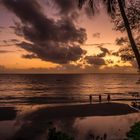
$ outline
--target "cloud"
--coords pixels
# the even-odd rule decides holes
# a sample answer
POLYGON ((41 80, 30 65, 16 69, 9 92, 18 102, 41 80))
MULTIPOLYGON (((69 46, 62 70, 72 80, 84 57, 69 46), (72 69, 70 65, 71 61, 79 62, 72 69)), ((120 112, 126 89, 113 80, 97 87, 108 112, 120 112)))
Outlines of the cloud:
POLYGON ((106 65, 105 67, 101 68, 99 66, 91 65, 87 65, 83 68, 81 65, 65 64, 64 65, 60 65, 56 67, 52 68, 38 68, 22 69, 10 69, 3 67, 5 66, 0 65, 0 73, 137 73, 137 68, 130 66, 120 66, 116 65, 112 67, 111 65, 110 67, 106 65))
MULTIPOLYGON (((14 22, 16 27, 15 32, 17 35, 22 36, 31 43, 24 42, 17 44, 22 48, 23 48, 33 54, 31 57, 23 56, 26 58, 34 58, 32 56, 36 56, 41 59, 45 61, 49 61, 60 64, 67 63, 78 60, 83 55, 85 54, 85 50, 84 50, 80 48, 80 44, 84 43, 87 39, 86 30, 82 28, 77 27, 71 19, 72 18, 66 17, 62 17, 58 20, 56 21, 45 16, 41 7, 37 1, 33 0, 2 0, 3 4, 10 10, 15 13, 17 17, 21 20, 21 23, 14 22)), ((57 4, 61 5, 61 11, 66 10, 63 6, 62 7, 64 1, 60 2, 57 2, 57 4)))
POLYGON ((50 46, 47 41, 47 44, 43 44, 43 48, 42 46, 38 46, 34 44, 31 44, 24 42, 18 45, 22 46, 21 47, 29 52, 34 53, 30 55, 24 55, 24 58, 28 58, 30 59, 35 58, 39 58, 45 61, 50 61, 55 63, 64 64, 65 64, 71 61, 75 61, 81 58, 81 56, 85 54, 87 52, 83 50, 78 46, 74 45, 75 46, 67 46, 67 47, 62 44, 60 48, 59 46, 60 44, 56 42, 50 42, 50 46))
MULTIPOLYGON (((121 38, 117 38, 116 41, 116 45, 117 45, 121 46, 119 50, 117 51, 112 53, 112 55, 119 56, 120 57, 122 61, 127 62, 127 61, 131 63, 132 62, 135 60, 135 56, 133 50, 129 41, 127 37, 119 37, 121 38)), ((140 50, 140 42, 139 44, 140 40, 140 36, 138 35, 139 36, 135 37, 135 42, 137 46, 138 50, 140 50)))
POLYGON ((100 66, 102 65, 106 65, 105 60, 104 59, 97 56, 86 56, 85 59, 88 64, 100 66))
POLYGON ((137 68, 130 66, 122 66, 116 65, 112 67, 111 65, 111 67, 107 66, 103 69, 102 68, 101 72, 106 73, 126 73, 124 74, 129 73, 137 73, 137 68))
POLYGON ((19 43, 20 41, 16 39, 10 39, 8 40, 4 40, 0 41, 1 42, 5 44, 14 43, 19 43))
POLYGON ((101 36, 101 34, 97 32, 98 33, 94 33, 93 36, 95 38, 100 38, 101 36))
POLYGON ((69 17, 73 19, 75 19, 79 16, 79 12, 77 6, 78 8, 78 2, 75 0, 53 0, 51 1, 55 1, 54 2, 57 6, 59 10, 59 12, 61 16, 65 16, 69 17))
POLYGON ((4 28, 3 26, 0 26, 0 31, 1 33, 4 28))
POLYGON ((125 37, 119 37, 121 38, 117 38, 116 41, 116 45, 122 46, 128 44, 128 39, 125 37))
MULTIPOLYGON (((83 44, 86 46, 95 46, 101 50, 101 53, 96 56, 100 57, 104 57, 108 54, 112 54, 111 53, 107 48, 101 47, 105 45, 110 45, 112 43, 98 43, 100 44, 96 43, 94 44, 83 44)), ((115 54, 115 53, 114 52, 114 54, 115 54)))
POLYGON ((113 64, 115 62, 113 60, 109 59, 106 60, 107 64, 113 64))
POLYGON ((93 43, 89 44, 83 44, 86 46, 96 46, 97 47, 107 45, 111 45, 113 43, 93 43))
POLYGON ((4 26, 0 26, 0 30, 2 30, 6 28, 4 26))
POLYGON ((39 58, 34 54, 33 53, 31 54, 22 55, 22 58, 30 59, 37 58, 39 58))
POLYGON ((92 18, 93 16, 93 10, 92 12, 91 8, 89 8, 89 5, 85 5, 84 4, 83 9, 79 10, 78 7, 79 3, 78 0, 51 0, 53 1, 48 3, 50 3, 54 2, 58 9, 59 10, 59 14, 62 16, 71 18, 71 19, 76 21, 79 17, 80 15, 84 15, 84 14, 88 17, 92 18))
POLYGON ((1 26, 0 25, 0 29, 3 29, 5 27, 1 26))
POLYGON ((101 53, 96 56, 100 57, 104 57, 108 54, 110 54, 110 51, 108 49, 101 46, 98 46, 102 52, 103 53, 101 53))
POLYGON ((22 42, 16 39, 10 39, 8 40, 0 40, 0 47, 4 47, 16 45, 22 42))
POLYGON ((12 53, 13 51, 1 50, 0 49, 0 54, 5 53, 12 53))
POLYGON ((122 61, 127 62, 128 61, 129 62, 134 60, 135 58, 134 54, 132 50, 129 46, 125 46, 121 47, 118 51, 114 52, 113 52, 110 54, 121 58, 122 61))

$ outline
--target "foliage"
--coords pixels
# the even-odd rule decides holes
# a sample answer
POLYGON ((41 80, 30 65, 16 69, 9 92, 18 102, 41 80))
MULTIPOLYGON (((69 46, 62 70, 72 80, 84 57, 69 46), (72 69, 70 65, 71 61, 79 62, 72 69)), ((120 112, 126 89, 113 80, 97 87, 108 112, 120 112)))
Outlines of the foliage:
MULTIPOLYGON (((134 32, 139 32, 140 30, 140 1, 138 0, 133 1, 129 0, 128 0, 127 5, 125 8, 125 12, 129 22, 131 30, 136 31, 134 32)), ((125 30, 125 25, 122 19, 122 16, 119 10, 120 9, 116 9, 116 14, 114 18, 113 17, 113 22, 115 25, 115 30, 120 30, 118 31, 124 32, 125 30)))
MULTIPOLYGON (((126 37, 119 37, 121 38, 117 38, 116 41, 116 45, 122 46, 121 47, 117 52, 113 53, 113 55, 121 57, 121 60, 126 61, 133 61, 135 58, 134 53, 129 42, 128 38, 126 37)), ((138 50, 140 51, 140 36, 138 36, 135 40, 135 41, 137 45, 138 50)))
POLYGON ((132 139, 133 140, 140 140, 140 122, 135 123, 133 126, 132 126, 130 131, 127 133, 127 137, 132 139))
MULTIPOLYGON (((91 9, 93 13, 97 11, 96 10, 101 6, 98 5, 102 4, 106 6, 106 9, 108 13, 111 17, 114 17, 116 14, 117 0, 78 0, 79 2, 79 8, 81 8, 85 5, 88 4, 88 5, 91 9)), ((127 0, 121 0, 122 5, 125 7, 125 1, 127 0)))
MULTIPOLYGON (((122 32, 126 31, 126 23, 124 23, 124 19, 122 18, 122 14, 120 10, 119 3, 118 5, 118 0, 99 0, 101 1, 93 0, 79 0, 79 8, 80 8, 84 7, 82 6, 88 4, 90 9, 92 9, 93 13, 97 11, 95 10, 100 8, 99 3, 99 2, 105 5, 107 11, 110 16, 111 14, 112 20, 112 21, 114 24, 114 29, 122 32)), ((129 33, 129 35, 132 30, 134 32, 133 37, 135 41, 136 46, 137 44, 137 49, 140 50, 140 33, 139 35, 140 27, 140 1, 138 0, 121 0, 122 6, 124 7, 124 11, 128 20, 130 28, 131 29, 129 33)), ((129 41, 133 39, 131 37, 131 39, 120 37, 122 38, 120 38, 116 40, 116 44, 122 46, 119 51, 114 53, 114 55, 119 56, 120 56, 123 61, 131 61, 135 60, 135 56, 133 51, 131 47, 134 46, 131 44, 133 43, 129 41)))
POLYGON ((48 139, 49 140, 74 140, 74 138, 70 136, 65 133, 60 131, 56 131, 56 129, 55 128, 51 128, 50 130, 49 128, 48 139))

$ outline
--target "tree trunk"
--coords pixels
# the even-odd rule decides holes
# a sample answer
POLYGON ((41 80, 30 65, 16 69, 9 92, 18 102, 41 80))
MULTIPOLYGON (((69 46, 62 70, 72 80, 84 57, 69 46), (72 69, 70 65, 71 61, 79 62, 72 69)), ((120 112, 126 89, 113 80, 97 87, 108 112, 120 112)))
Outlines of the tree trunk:
POLYGON ((128 19, 125 12, 124 7, 122 3, 122 0, 118 0, 118 2, 121 14, 124 22, 125 26, 128 36, 132 49, 134 53, 135 57, 136 58, 139 70, 140 70, 140 54, 134 39, 132 33, 128 19))

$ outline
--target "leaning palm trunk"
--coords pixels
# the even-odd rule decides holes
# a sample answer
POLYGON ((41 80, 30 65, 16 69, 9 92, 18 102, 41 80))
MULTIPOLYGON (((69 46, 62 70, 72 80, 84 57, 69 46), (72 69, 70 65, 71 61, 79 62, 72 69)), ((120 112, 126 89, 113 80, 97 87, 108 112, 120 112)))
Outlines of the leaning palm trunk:
POLYGON ((123 19, 124 23, 128 36, 132 49, 134 53, 135 57, 136 58, 139 70, 140 70, 140 54, 136 44, 133 37, 131 29, 129 23, 128 19, 124 10, 123 3, 122 5, 122 0, 118 0, 118 3, 121 14, 123 19))
MULTIPOLYGON (((119 6, 120 11, 123 19, 124 23, 128 36, 130 43, 131 46, 133 51, 138 65, 138 69, 140 70, 140 54, 134 39, 132 33, 128 19, 125 12, 124 7, 125 0, 102 0, 105 2, 106 2, 107 9, 109 14, 114 13, 115 13, 114 1, 115 2, 117 1, 119 6)), ((79 0, 79 7, 82 8, 82 7, 85 3, 87 1, 89 2, 89 6, 92 10, 94 13, 94 9, 95 1, 93 0, 79 0)))

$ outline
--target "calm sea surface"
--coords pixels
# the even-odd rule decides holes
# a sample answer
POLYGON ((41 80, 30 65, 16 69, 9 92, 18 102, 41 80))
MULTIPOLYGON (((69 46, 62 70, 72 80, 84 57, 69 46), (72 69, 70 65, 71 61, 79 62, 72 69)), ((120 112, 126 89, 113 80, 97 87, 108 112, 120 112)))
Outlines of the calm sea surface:
POLYGON ((120 74, 78 74, 80 75, 72 74, 62 75, 58 74, 54 75, 33 75, 26 74, 24 75, 0 75, 0 103, 3 104, 11 104, 9 103, 16 104, 44 104, 50 103, 48 104, 59 103, 64 103, 87 102, 88 100, 88 96, 89 94, 93 94, 93 100, 98 100, 98 97, 95 95, 102 94, 103 98, 107 98, 104 96, 108 93, 112 93, 112 99, 127 99, 131 98, 133 93, 140 93, 140 75, 120 74))
POLYGON ((85 103, 89 102, 89 94, 93 94, 93 102, 98 102, 98 95, 101 94, 104 101, 106 101, 107 94, 110 93, 112 100, 125 103, 130 103, 135 97, 140 98, 140 75, 122 74, 64 74, 62 75, 58 74, 54 75, 41 74, 43 75, 35 74, 22 74, 18 75, 0 75, 0 140, 13 140, 16 138, 28 140, 47 140, 47 136, 50 125, 56 128, 57 131, 61 131, 66 133, 71 136, 74 136, 75 140, 90 140, 89 136, 94 136, 97 140, 98 136, 101 140, 106 134, 106 140, 123 140, 126 138, 126 134, 134 123, 140 121, 140 113, 128 114, 129 115, 107 116, 98 116, 88 117, 58 118, 54 120, 48 120, 43 116, 39 116, 43 119, 37 120, 29 120, 24 116, 30 116, 30 113, 38 116, 37 112, 40 108, 54 105, 65 104, 85 103))

